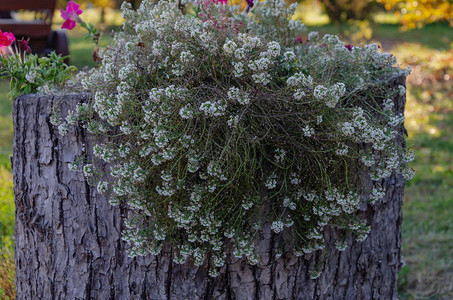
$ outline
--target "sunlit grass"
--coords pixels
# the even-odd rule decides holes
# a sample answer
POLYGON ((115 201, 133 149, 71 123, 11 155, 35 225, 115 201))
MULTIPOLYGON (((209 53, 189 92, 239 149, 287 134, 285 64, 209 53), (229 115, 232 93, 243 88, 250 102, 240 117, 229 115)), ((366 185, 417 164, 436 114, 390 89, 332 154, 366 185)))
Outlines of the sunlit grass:
POLYGON ((0 165, 0 244, 0 299, 4 299, 13 298, 15 294, 14 285, 14 222, 13 187, 11 170, 6 168, 2 165, 0 165))
POLYGON ((293 19, 299 19, 303 21, 306 25, 315 26, 321 26, 329 24, 329 20, 328 16, 324 13, 320 3, 316 1, 310 0, 301 3, 297 8, 293 17, 293 19))

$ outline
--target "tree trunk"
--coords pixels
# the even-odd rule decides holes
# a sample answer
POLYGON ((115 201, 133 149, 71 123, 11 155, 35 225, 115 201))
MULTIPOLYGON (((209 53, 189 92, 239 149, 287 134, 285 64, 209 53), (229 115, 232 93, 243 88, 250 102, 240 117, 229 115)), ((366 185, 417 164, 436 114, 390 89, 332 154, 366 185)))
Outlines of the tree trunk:
MULTIPOLYGON (((76 126, 65 136, 59 135, 49 122, 49 115, 54 104, 61 109, 63 115, 86 97, 82 95, 50 96, 28 95, 14 100, 14 127, 15 133, 13 166, 16 209, 16 282, 18 299, 393 299, 397 297, 396 284, 401 258, 401 214, 404 180, 401 176, 394 174, 383 181, 387 190, 385 198, 373 207, 368 206, 363 212, 372 230, 364 242, 350 241, 350 246, 342 253, 334 248, 333 232, 326 232, 327 244, 326 251, 298 257, 288 253, 276 258, 279 241, 269 228, 264 227, 259 246, 260 263, 252 267, 243 260, 229 255, 219 278, 208 277, 208 266, 195 267, 190 263, 179 265, 172 263, 172 248, 165 248, 161 255, 129 258, 126 252, 128 245, 120 239, 127 211, 125 207, 112 207, 107 200, 87 184, 81 172, 70 171, 67 165, 76 156, 84 153, 90 157, 95 138, 76 126), (313 270, 323 270, 318 279, 310 279, 313 270)), ((394 99, 397 113, 404 112, 405 96, 394 99)), ((405 77, 399 76, 389 80, 388 85, 394 87, 405 84, 405 77)))

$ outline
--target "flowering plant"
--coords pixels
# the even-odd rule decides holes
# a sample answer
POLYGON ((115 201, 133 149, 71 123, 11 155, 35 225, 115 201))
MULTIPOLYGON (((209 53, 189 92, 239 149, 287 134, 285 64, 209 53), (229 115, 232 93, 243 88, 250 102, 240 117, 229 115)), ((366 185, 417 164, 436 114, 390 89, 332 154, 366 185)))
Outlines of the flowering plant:
POLYGON ((79 16, 84 12, 77 3, 71 0, 69 1, 65 10, 60 9, 61 17, 65 20, 61 28, 70 30, 74 29, 77 23, 80 23, 81 26, 87 30, 89 36, 97 46, 99 40, 100 34, 93 24, 84 22, 79 16))
POLYGON ((12 43, 12 42, 16 40, 15 36, 10 32, 2 32, 0 29, 0 49, 10 46, 12 43))
POLYGON ((394 114, 393 99, 404 93, 404 86, 396 90, 381 85, 377 79, 401 73, 393 56, 379 51, 377 46, 347 47, 335 36, 309 32, 309 43, 297 43, 296 39, 304 29, 303 24, 290 18, 296 8, 294 4, 288 8, 283 0, 256 2, 251 11, 252 17, 238 12, 238 7, 202 1, 195 4, 193 15, 183 15, 175 2, 160 1, 155 7, 145 0, 136 12, 123 3, 124 31, 116 34, 113 44, 100 52, 102 62, 99 68, 78 76, 81 86, 94 94, 90 102, 81 104, 64 119, 55 114, 52 119, 63 135, 79 122, 91 133, 110 137, 110 143, 97 143, 87 157, 77 158, 69 167, 83 171, 89 182, 97 187, 98 193, 106 193, 113 205, 127 205, 129 210, 124 239, 131 242, 130 255, 159 254, 164 244, 171 243, 176 251, 174 262, 183 263, 190 258, 198 266, 210 260, 210 276, 217 276, 219 268, 224 265, 227 251, 231 245, 235 257, 246 257, 252 265, 260 260, 255 247, 261 230, 267 227, 284 240, 281 251, 289 250, 299 255, 324 248, 324 229, 333 228, 337 232, 339 250, 344 250, 348 238, 365 239, 369 229, 359 212, 364 206, 378 202, 386 193, 381 187, 382 179, 399 172, 408 178, 413 174, 407 164, 413 157, 395 141, 404 138, 398 129, 405 117, 394 114), (104 163, 109 163, 109 173, 102 172, 104 163), (360 170, 366 170, 367 176, 356 176, 360 170), (368 180, 373 184, 362 184, 368 180))
POLYGON ((79 15, 83 12, 79 5, 77 4, 73 1, 69 1, 65 10, 61 9, 60 8, 61 17, 66 21, 62 24, 62 28, 65 28, 71 30, 76 26, 76 21, 80 22, 84 22, 80 19, 79 15))
POLYGON ((75 71, 75 67, 67 66, 64 62, 65 57, 58 55, 53 52, 46 57, 39 58, 37 55, 31 54, 31 49, 27 40, 22 39, 18 41, 11 32, 0 32, 0 79, 6 79, 10 78, 10 87, 9 98, 13 99, 21 95, 40 91, 44 92, 50 88, 60 86, 64 83, 71 77, 71 73, 75 71), (13 48, 13 42, 16 42, 13 48))

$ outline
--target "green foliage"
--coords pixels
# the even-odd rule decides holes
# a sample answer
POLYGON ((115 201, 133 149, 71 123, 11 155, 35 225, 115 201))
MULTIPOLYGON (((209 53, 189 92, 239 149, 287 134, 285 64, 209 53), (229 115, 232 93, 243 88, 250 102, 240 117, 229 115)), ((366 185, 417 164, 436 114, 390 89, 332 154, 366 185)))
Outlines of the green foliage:
POLYGON ((96 45, 98 45, 100 37, 100 35, 101 35, 97 28, 93 25, 95 24, 89 23, 81 22, 81 26, 87 30, 87 37, 92 40, 92 42, 96 45))
POLYGON ((42 57, 38 57, 37 55, 22 53, 16 49, 14 53, 10 55, 0 55, 0 73, 3 74, 0 78, 5 79, 10 78, 10 87, 9 98, 13 99, 21 95, 34 93, 41 89, 46 89, 63 85, 70 77, 76 67, 68 66, 64 63, 64 58, 52 51, 48 56, 42 57))
POLYGON ((344 23, 349 20, 364 20, 368 18, 370 13, 375 5, 375 1, 371 0, 321 0, 322 3, 329 18, 331 22, 337 25, 344 23))

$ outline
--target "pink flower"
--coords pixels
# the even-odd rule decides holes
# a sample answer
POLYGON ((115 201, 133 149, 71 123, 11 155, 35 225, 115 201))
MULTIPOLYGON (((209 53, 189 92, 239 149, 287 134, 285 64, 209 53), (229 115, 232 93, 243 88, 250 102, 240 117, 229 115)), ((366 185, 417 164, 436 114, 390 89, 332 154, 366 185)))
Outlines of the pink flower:
POLYGON ((12 42, 16 40, 15 36, 10 32, 2 32, 0 29, 0 47, 10 46, 12 42))
POLYGON ((73 1, 71 0, 67 5, 66 10, 60 9, 61 15, 61 16, 65 21, 62 26, 61 28, 65 28, 71 30, 76 26, 76 21, 80 21, 80 18, 77 16, 79 15, 83 12, 80 8, 80 6, 73 1))
POLYGON ((344 46, 350 51, 352 51, 353 47, 351 44, 348 44, 344 46))
POLYGON ((0 55, 7 55, 10 53, 10 49, 8 49, 12 42, 16 40, 15 36, 10 32, 2 32, 0 29, 0 55))

